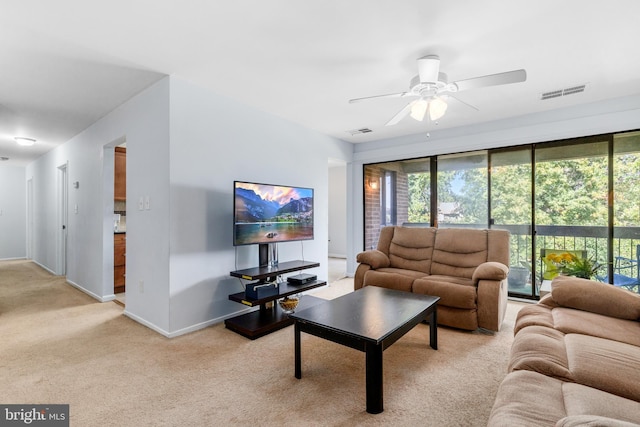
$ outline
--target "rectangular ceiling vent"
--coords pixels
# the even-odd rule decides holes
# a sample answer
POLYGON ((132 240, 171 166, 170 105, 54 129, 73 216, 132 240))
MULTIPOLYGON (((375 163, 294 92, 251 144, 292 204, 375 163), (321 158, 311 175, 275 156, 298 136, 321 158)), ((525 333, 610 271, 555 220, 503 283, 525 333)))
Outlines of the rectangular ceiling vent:
POLYGON ((545 100, 569 95, 584 92, 586 87, 586 83, 582 85, 575 86, 567 88, 551 91, 541 94, 541 100, 545 100))
POLYGON ((346 132, 352 135, 352 136, 360 134, 368 133, 372 132, 372 130, 368 128, 362 128, 360 129, 350 130, 346 132))

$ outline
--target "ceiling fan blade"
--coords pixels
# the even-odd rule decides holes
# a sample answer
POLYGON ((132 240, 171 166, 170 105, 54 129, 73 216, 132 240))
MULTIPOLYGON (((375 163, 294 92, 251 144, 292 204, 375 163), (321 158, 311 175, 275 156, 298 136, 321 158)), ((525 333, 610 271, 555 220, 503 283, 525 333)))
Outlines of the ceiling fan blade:
POLYGON ((445 96, 450 97, 463 104, 478 111, 480 110, 476 107, 470 104, 451 94, 448 94, 445 96))
POLYGON ((434 83, 438 82, 439 69, 440 63, 440 58, 436 55, 427 55, 417 60, 419 77, 421 83, 434 83))
POLYGON ((396 124, 400 121, 407 115, 408 115, 414 102, 416 102, 415 100, 411 102, 410 102, 385 124, 385 126, 391 126, 396 124))
POLYGON ((366 97, 351 99, 350 98, 349 103, 353 103, 371 99, 382 98, 390 98, 403 97, 411 94, 407 92, 401 92, 399 93, 385 94, 366 97))
POLYGON ((454 82, 459 91, 467 90, 491 86, 508 84, 522 82, 526 81, 526 71, 523 69, 478 77, 454 82))

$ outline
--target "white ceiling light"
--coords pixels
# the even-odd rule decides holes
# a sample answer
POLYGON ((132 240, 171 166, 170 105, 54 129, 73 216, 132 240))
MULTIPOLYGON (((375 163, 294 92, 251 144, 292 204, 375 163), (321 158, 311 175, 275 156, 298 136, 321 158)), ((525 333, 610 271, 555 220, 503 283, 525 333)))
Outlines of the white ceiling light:
POLYGON ((448 105, 443 99, 438 97, 431 98, 429 105, 429 114, 431 121, 435 121, 443 117, 447 109, 448 105))
POLYGON ((427 110, 429 104, 427 100, 423 99, 418 100, 414 101, 411 107, 411 111, 410 116, 418 121, 422 121, 424 117, 427 110))
POLYGON ((422 98, 413 102, 411 105, 411 109, 410 116, 417 121, 423 121, 427 111, 429 112, 429 117, 433 122, 443 117, 447 109, 448 105, 442 98, 434 96, 429 98, 422 98))
POLYGON ((15 140, 18 145, 25 146, 31 146, 35 144, 36 140, 31 138, 21 137, 14 137, 15 140))

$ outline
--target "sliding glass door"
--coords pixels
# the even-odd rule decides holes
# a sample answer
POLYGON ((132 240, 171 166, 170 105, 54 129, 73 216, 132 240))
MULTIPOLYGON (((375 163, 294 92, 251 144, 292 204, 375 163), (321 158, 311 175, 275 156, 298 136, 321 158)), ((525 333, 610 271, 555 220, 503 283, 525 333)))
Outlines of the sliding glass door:
POLYGON ((561 273, 576 275, 588 278, 602 278, 605 273, 601 269, 597 269, 597 265, 606 265, 608 257, 608 149, 609 143, 607 137, 577 144, 568 144, 535 149, 535 208, 536 256, 539 268, 537 281, 540 285, 561 273))
POLYGON ((532 243, 532 149, 528 147, 523 149, 495 151, 490 154, 490 204, 492 228, 505 229, 511 232, 510 247, 510 270, 508 280, 508 289, 510 293, 520 296, 533 297, 535 293, 535 280, 534 261, 532 243))
POLYGON ((610 268, 607 272, 606 281, 612 283, 616 286, 631 290, 640 293, 640 136, 640 132, 634 132, 614 136, 613 153, 613 171, 612 175, 613 195, 613 239, 612 243, 613 261, 610 268))
POLYGON ((365 249, 376 248, 381 227, 389 225, 488 228, 506 229, 511 232, 509 292, 512 296, 537 299, 540 289, 558 274, 569 274, 609 283, 640 292, 640 132, 628 132, 561 141, 489 150, 364 165, 365 193, 365 249))
POLYGON ((437 226, 442 227, 488 228, 488 182, 487 151, 478 152, 443 156, 439 156, 437 162, 437 226))

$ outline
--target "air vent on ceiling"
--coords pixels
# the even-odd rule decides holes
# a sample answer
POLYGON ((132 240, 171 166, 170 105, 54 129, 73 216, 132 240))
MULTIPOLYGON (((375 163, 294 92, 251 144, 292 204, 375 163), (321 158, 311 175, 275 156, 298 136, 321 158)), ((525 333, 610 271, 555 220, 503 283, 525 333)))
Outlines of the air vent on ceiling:
POLYGON ((352 135, 352 136, 360 134, 368 133, 372 132, 372 130, 368 128, 360 128, 362 129, 348 130, 350 131, 346 131, 352 135))
POLYGON ((9 159, 9 157, 1 156, 0 157, 0 161, 8 161, 9 159))
POLYGON ((586 83, 582 85, 575 86, 567 88, 551 91, 541 94, 541 100, 545 100, 569 95, 584 92, 586 87, 586 83))

